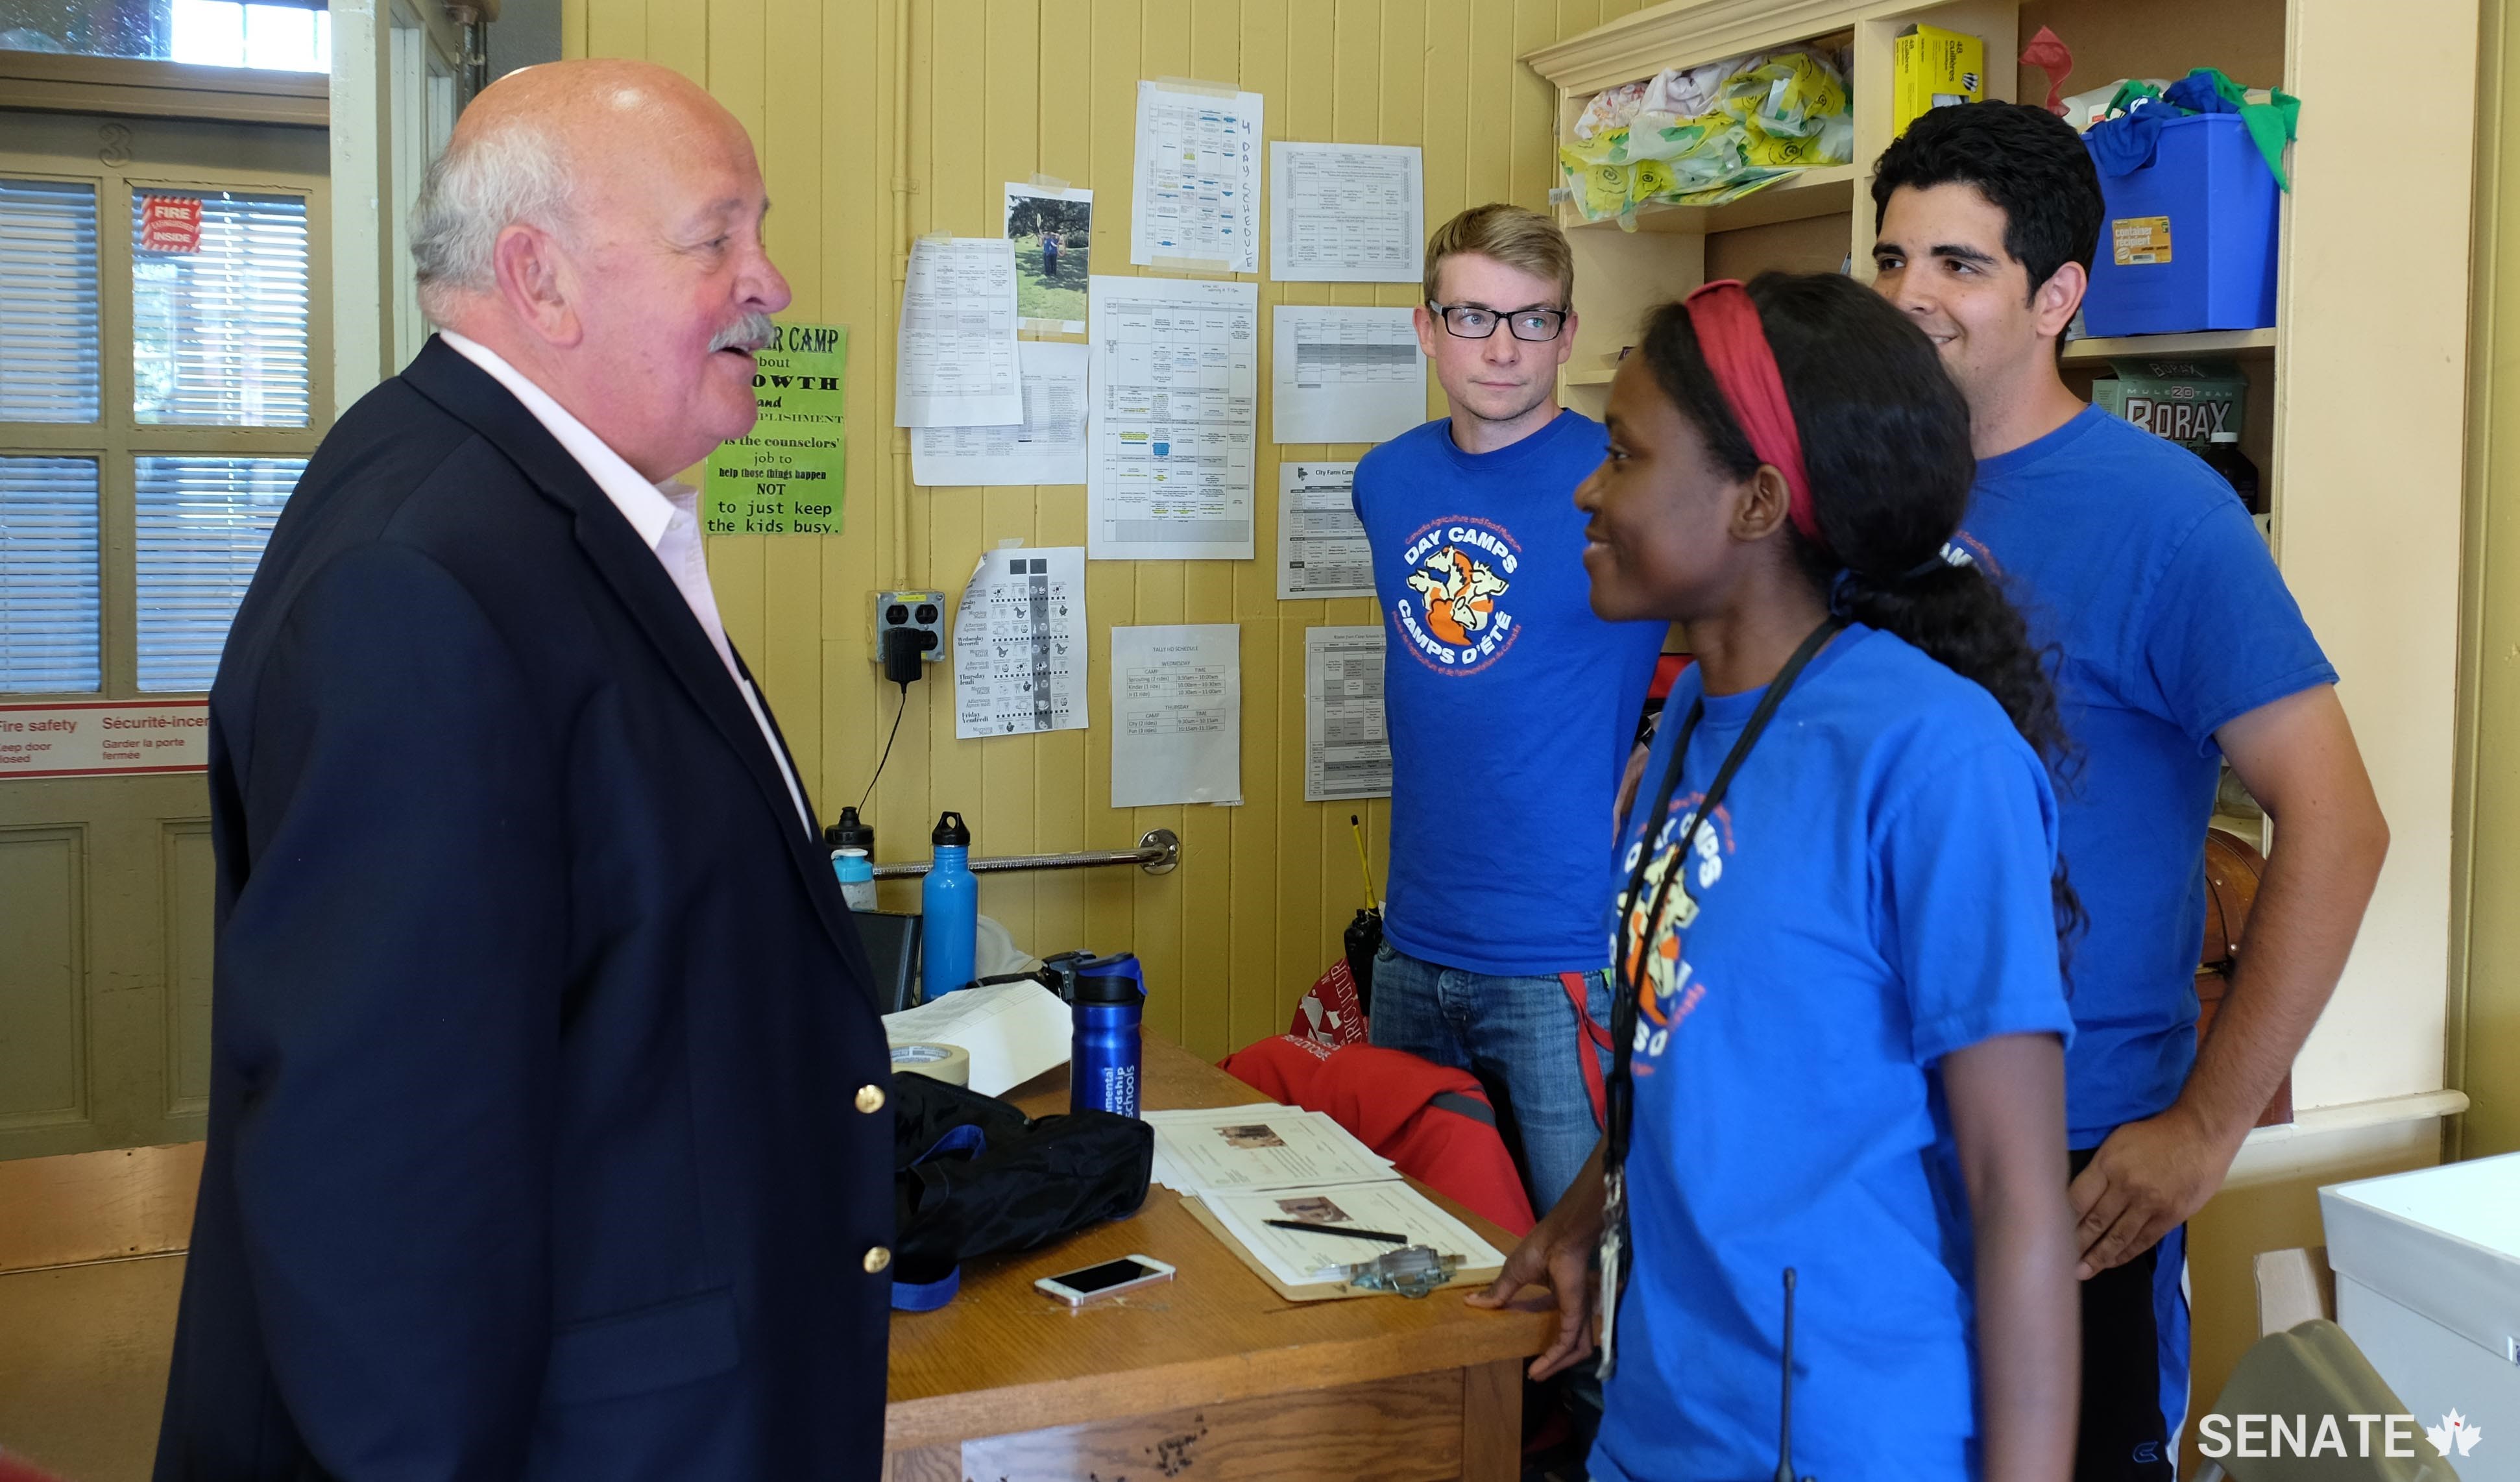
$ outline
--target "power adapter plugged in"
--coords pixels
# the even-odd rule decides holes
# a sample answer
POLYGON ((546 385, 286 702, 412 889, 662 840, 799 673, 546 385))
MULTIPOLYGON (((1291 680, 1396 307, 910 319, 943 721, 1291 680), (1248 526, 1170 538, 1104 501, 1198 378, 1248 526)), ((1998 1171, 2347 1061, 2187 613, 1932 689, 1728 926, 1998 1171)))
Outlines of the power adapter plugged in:
POLYGON ((904 687, 922 678, 925 651, 936 643, 935 635, 907 628, 893 628, 881 634, 882 649, 881 661, 884 679, 904 687))
POLYGON ((904 687, 922 678, 922 664, 942 658, 944 593, 932 591, 894 590, 875 592, 872 616, 875 655, 888 681, 904 687))

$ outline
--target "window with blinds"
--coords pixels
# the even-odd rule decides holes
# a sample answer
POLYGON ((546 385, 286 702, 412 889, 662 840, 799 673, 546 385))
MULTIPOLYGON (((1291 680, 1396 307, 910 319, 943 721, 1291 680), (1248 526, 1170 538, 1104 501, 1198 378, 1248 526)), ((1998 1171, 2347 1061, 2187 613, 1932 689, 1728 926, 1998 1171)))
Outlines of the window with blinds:
POLYGON ((100 415, 100 306, 96 189, 90 184, 0 178, 0 422, 95 423, 100 415))
POLYGON ((99 483, 96 460, 60 457, 0 457, 0 693, 89 693, 102 688, 99 483))
POLYGON ((134 418, 140 424, 305 427, 309 420, 309 247, 304 198, 213 193, 202 197, 198 251, 153 251, 140 248, 146 196, 133 193, 134 418))
POLYGON ((136 460, 137 610, 138 688, 145 692, 208 690, 231 624, 282 507, 306 465, 303 459, 186 457, 142 457, 136 460))

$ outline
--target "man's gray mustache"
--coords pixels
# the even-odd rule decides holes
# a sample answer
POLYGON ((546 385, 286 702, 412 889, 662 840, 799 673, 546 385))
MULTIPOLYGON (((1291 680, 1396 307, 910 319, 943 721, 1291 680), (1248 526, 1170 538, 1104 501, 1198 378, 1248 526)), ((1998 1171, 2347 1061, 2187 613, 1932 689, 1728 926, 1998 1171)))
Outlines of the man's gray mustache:
POLYGON ((709 343, 709 351, 733 348, 756 350, 776 341, 777 330, 771 318, 767 314, 754 313, 747 315, 717 333, 709 343))

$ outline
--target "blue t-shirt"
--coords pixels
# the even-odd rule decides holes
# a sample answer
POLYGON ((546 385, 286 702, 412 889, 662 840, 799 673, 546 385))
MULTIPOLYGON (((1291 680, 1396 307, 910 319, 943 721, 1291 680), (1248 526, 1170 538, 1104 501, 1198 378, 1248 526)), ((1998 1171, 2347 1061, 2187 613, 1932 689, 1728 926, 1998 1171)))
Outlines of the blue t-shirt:
POLYGON ((2092 407, 2044 438, 1980 463, 1973 503, 1956 543, 2001 582, 2042 647, 2054 646, 2061 717, 2082 757, 2061 787, 2062 854, 2091 924, 2071 948, 2070 984, 2078 1034, 2068 1065, 2069 1146, 2094 1146, 2119 1124, 2158 1114, 2175 1100, 2193 1063, 2198 1004, 2193 987, 2205 919, 2203 841, 2220 774, 2216 730, 2251 709, 2336 679, 2239 498, 2204 462, 2176 445, 2092 407))
POLYGON ((1425 961, 1497 975, 1544 975, 1603 966, 1595 882, 1624 763, 1667 625, 1660 622, 1606 623, 1592 613, 1583 560, 1585 518, 1570 496, 1602 460, 1606 438, 1600 424, 1567 410, 1536 433, 1491 454, 1464 454, 1453 441, 1448 419, 1428 423, 1372 451, 1356 470, 1353 502, 1371 542, 1377 593, 1388 621, 1384 672, 1387 726, 1394 766, 1386 936, 1395 949, 1425 961))
MULTIPOLYGON (((2056 814, 2046 769, 1989 694, 1894 636, 1855 624, 1811 661, 1685 856, 1696 908, 1679 932, 1653 932, 1634 1063, 1635 1130, 1627 1167, 1634 1269, 1618 1316, 1619 1357, 1590 1470, 1619 1482, 1767 1477, 1777 1460, 1783 1268, 1797 1269, 1794 1463, 1823 1478, 1961 1478, 1976 1471, 1972 1226, 1936 1065, 1941 1056, 1998 1035, 2069 1032, 2050 894, 2056 814)), ((1765 692, 1707 697, 1637 912, 1679 853, 1677 835, 1765 692)), ((1701 678, 1692 669, 1671 695, 1638 806, 1648 812, 1701 678)), ((1622 841, 1613 892, 1623 891, 1645 827, 1640 818, 1622 841)), ((1663 918, 1683 916, 1676 884, 1663 918)))

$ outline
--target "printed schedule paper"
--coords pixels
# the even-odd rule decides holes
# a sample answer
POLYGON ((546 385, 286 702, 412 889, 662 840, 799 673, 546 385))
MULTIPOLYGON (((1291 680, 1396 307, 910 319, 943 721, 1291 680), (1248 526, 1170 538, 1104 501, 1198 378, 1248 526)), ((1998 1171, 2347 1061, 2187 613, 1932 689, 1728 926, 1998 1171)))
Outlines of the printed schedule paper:
POLYGON ((1091 389, 1088 553, 1092 560, 1252 559, 1253 551, 1258 314, 1257 284, 1099 276, 1091 279, 1091 389))
POLYGON ((1240 804, 1239 742, 1241 725, 1238 624, 1116 627, 1111 630, 1111 784, 1113 807, 1193 803, 1240 804))
POLYGON ((1425 364, 1408 308, 1281 305, 1273 307, 1273 441, 1281 443, 1380 443, 1426 421, 1425 364))
POLYGON ((903 293, 895 383, 895 427, 1014 426, 1024 421, 1017 351, 1016 273, 1012 245, 1003 239, 922 238, 914 244, 903 293))
POLYGON ((1389 796, 1392 790, 1393 765, 1386 729, 1383 687, 1384 630, 1378 626, 1313 627, 1305 629, 1305 801, 1389 796))
POLYGON ((1421 280, 1423 227, 1421 152, 1418 147, 1277 142, 1270 149, 1271 277, 1276 281, 1418 283, 1421 280))
POLYGON ((1280 465, 1278 597, 1282 600, 1374 596, 1370 544, 1354 510, 1352 491, 1356 463, 1286 463, 1280 465))
POLYGON ((913 430, 913 482, 929 487, 1079 484, 1086 482, 1088 461, 1086 435, 1089 346, 1071 343, 1023 341, 1018 344, 1023 421, 1011 426, 921 427, 913 430))
POLYGON ((1084 553, 1080 547, 995 550, 981 556, 957 609, 953 639, 958 740, 1087 728, 1084 553))
POLYGON ((1185 89, 1142 79, 1138 94, 1133 224, 1130 260, 1133 265, 1257 273, 1263 101, 1259 93, 1185 89))

